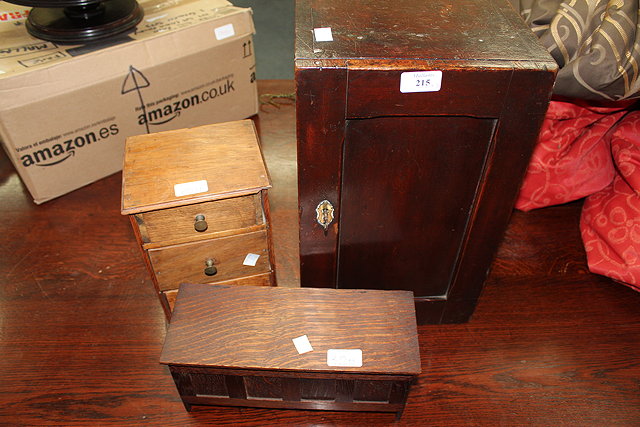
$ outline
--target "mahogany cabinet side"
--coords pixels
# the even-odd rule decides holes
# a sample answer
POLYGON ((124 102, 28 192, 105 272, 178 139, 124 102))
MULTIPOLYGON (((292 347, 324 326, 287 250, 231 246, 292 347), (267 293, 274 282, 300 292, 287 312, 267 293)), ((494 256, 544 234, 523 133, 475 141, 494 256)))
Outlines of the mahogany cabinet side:
MULTIPOLYGON (((458 323, 468 321, 474 310, 496 251, 503 237, 531 155, 548 106, 556 70, 530 70, 517 70, 512 76, 507 97, 502 108, 495 137, 495 146, 485 179, 481 182, 478 191, 479 200, 470 220, 471 228, 463 247, 457 274, 451 284, 447 297, 447 301, 440 323, 458 323)), ((420 306, 429 302, 418 302, 417 313, 421 311, 420 306)))

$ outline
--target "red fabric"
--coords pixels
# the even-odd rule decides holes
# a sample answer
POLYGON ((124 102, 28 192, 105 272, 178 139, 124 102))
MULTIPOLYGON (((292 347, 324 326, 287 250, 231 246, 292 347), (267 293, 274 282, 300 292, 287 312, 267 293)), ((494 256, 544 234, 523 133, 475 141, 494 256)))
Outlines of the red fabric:
POLYGON ((607 144, 603 143, 603 137, 625 112, 619 108, 612 108, 583 106, 568 102, 552 101, 542 126, 536 146, 515 207, 524 211, 577 200, 600 190, 610 184, 615 174, 615 170, 607 144))
POLYGON ((626 116, 615 129, 610 138, 611 152, 618 172, 611 185, 587 198, 584 204, 581 217, 581 233, 587 256, 589 268, 592 272, 607 276, 624 283, 640 292, 640 110, 626 116))
POLYGON ((518 209, 526 211, 537 208, 564 203, 586 197, 581 217, 581 232, 589 267, 592 272, 610 277, 640 291, 640 111, 629 112, 626 105, 610 107, 599 107, 560 101, 552 101, 546 117, 516 205, 518 209))

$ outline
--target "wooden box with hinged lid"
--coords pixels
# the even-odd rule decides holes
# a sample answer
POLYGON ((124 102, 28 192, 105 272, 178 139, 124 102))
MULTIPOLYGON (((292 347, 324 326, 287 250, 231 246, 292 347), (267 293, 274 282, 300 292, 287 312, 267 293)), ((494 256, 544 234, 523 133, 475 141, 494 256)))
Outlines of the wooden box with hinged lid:
POLYGON ((187 409, 194 405, 246 406, 268 408, 395 412, 399 417, 406 403, 411 383, 421 373, 421 366, 413 296, 410 291, 351 290, 292 288, 238 287, 222 285, 204 285, 182 284, 161 356, 161 363, 168 365, 182 399, 187 409))
POLYGON ((267 192, 270 182, 252 120, 243 120, 206 126, 131 137, 126 140, 122 184, 122 214, 129 216, 135 233, 167 317, 170 318, 178 287, 182 282, 201 283, 221 283, 268 286, 276 284, 271 246, 267 192))

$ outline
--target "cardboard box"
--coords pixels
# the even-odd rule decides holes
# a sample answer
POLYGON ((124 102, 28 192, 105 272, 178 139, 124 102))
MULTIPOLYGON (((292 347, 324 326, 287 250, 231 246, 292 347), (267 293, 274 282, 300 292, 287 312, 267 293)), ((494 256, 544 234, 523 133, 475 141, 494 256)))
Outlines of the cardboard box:
POLYGON ((28 8, 0 2, 0 138, 7 153, 36 203, 42 203, 121 170, 125 137, 246 118, 257 113, 258 105, 252 37, 254 28, 250 9, 236 7, 225 0, 140 0, 146 15, 135 31, 96 45, 78 46, 62 46, 28 36, 24 24, 28 8))

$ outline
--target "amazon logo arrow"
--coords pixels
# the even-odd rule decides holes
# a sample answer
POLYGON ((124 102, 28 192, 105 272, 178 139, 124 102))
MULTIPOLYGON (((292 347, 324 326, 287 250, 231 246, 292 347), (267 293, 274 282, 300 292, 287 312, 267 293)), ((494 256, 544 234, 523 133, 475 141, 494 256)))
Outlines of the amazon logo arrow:
POLYGON ((75 155, 75 150, 70 150, 66 156, 56 161, 49 163, 41 163, 37 165, 39 166, 51 166, 56 165, 62 162, 75 155))

